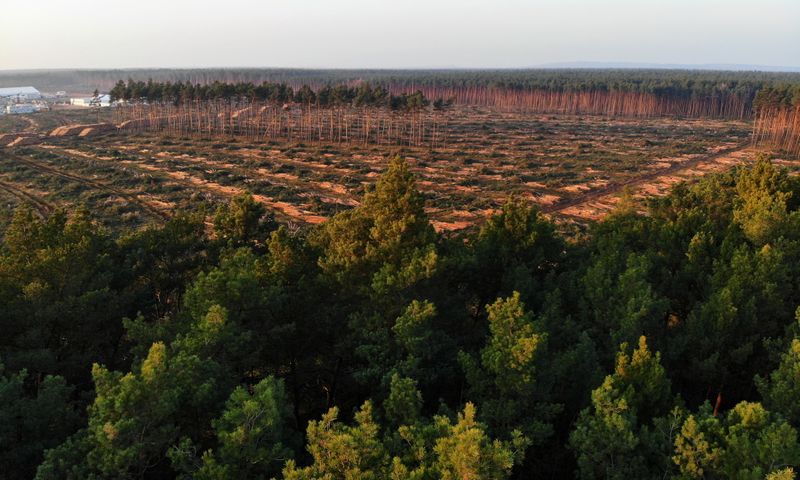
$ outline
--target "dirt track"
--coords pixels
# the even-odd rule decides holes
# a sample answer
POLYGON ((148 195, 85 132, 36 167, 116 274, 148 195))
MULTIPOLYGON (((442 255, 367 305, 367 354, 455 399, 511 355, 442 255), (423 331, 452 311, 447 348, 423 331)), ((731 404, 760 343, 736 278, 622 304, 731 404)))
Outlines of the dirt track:
POLYGON ((619 193, 626 187, 642 186, 663 177, 677 174, 682 171, 689 170, 706 164, 713 163, 722 158, 728 157, 735 152, 746 150, 750 141, 722 150, 716 153, 691 159, 683 162, 674 162, 668 167, 659 169, 643 174, 622 182, 611 182, 604 186, 587 192, 578 196, 558 201, 550 205, 542 206, 539 211, 549 214, 559 213, 571 207, 575 207, 619 193))
POLYGON ((134 195, 122 191, 106 184, 98 182, 76 175, 65 172, 24 158, 16 155, 8 155, 5 157, 12 160, 26 165, 32 168, 57 176, 91 186, 98 189, 108 191, 125 199, 130 202, 138 205, 146 211, 162 220, 166 220, 170 218, 168 214, 158 209, 134 195))
POLYGON ((40 217, 45 217, 55 208, 50 203, 46 202, 14 185, 0 180, 0 189, 31 205, 40 217))
POLYGON ((25 115, 24 116, 20 116, 20 119, 21 118, 27 122, 28 122, 29 126, 24 129, 24 132, 37 132, 39 129, 39 123, 34 119, 29 116, 25 115))

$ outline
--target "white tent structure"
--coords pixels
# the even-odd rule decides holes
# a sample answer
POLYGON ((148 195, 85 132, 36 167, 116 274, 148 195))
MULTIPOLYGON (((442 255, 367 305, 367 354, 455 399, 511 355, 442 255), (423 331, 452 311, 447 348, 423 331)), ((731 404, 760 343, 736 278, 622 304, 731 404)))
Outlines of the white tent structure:
POLYGON ((76 106, 91 107, 89 106, 107 107, 111 105, 111 99, 110 95, 106 94, 102 94, 97 97, 79 98, 70 98, 70 104, 76 106))
POLYGON ((22 87, 12 87, 0 88, 0 101, 11 102, 22 102, 41 99, 42 97, 41 93, 35 88, 31 86, 24 86, 22 87))

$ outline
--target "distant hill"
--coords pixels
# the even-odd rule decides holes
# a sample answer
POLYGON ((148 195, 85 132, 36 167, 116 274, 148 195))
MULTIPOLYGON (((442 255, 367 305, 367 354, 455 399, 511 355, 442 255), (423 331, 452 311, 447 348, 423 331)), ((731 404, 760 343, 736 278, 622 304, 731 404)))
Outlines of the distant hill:
POLYGON ((537 65, 531 68, 548 68, 561 69, 565 68, 608 69, 669 69, 694 70, 737 71, 791 72, 800 72, 800 66, 780 66, 741 64, 712 63, 706 64, 672 64, 650 63, 626 62, 606 62, 577 61, 573 62, 560 62, 537 65))

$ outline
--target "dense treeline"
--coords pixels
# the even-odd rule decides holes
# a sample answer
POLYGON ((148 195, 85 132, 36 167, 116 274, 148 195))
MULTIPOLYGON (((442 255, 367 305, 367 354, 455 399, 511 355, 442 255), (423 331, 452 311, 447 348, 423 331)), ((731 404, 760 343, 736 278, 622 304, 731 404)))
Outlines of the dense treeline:
MULTIPOLYGON (((716 91, 707 95, 702 95, 690 92, 657 93, 631 90, 597 89, 561 90, 504 88, 479 86, 463 87, 424 86, 419 88, 425 95, 444 96, 459 104, 485 106, 507 111, 556 114, 623 116, 628 117, 653 117, 674 116, 696 118, 709 118, 746 119, 752 116, 752 92, 739 94, 728 91, 716 91)), ((398 92, 403 89, 394 87, 398 92)))
POLYGON ((800 181, 762 159, 756 165, 679 186, 670 196, 654 201, 645 217, 624 205, 580 239, 563 238, 552 223, 521 201, 513 198, 478 231, 450 237, 434 233, 406 163, 396 158, 359 206, 307 231, 292 232, 276 224, 250 196, 238 197, 213 214, 214 236, 206 236, 204 212, 188 213, 161 226, 117 236, 103 230, 83 211, 40 219, 21 207, 6 230, 0 253, 0 293, 2 300, 0 350, 0 470, 9 478, 68 479, 90 478, 481 479, 556 477, 603 478, 791 479, 800 459, 797 431, 800 426, 800 327, 794 313, 800 302, 800 181))
POLYGON ((634 116, 668 116, 747 118, 752 114, 752 101, 758 90, 779 80, 800 82, 800 74, 772 74, 760 72, 728 72, 673 70, 576 70, 513 70, 489 72, 442 72, 416 78, 400 76, 389 81, 392 90, 418 89, 426 94, 454 99, 459 103, 544 113, 596 114, 634 116))
POLYGON ((394 109, 416 107, 418 98, 446 98, 461 104, 487 106, 500 109, 544 113, 592 114, 647 117, 668 116, 707 117, 744 119, 752 117, 756 93, 763 88, 769 88, 784 79, 800 83, 800 75, 782 74, 674 71, 568 70, 502 70, 498 71, 458 71, 396 72, 365 72, 364 78, 341 77, 341 72, 328 77, 329 82, 337 78, 344 82, 335 85, 322 83, 315 76, 310 80, 317 90, 306 84, 294 84, 295 94, 290 83, 228 83, 215 80, 209 83, 159 82, 129 80, 127 84, 119 81, 112 90, 113 97, 127 100, 145 98, 151 101, 182 101, 198 99, 245 98, 289 102, 314 103, 321 106, 352 104, 389 106, 394 109))
POLYGON ((765 88, 759 91, 755 98, 756 114, 753 133, 753 142, 757 145, 765 145, 783 150, 795 155, 800 155, 800 85, 781 85, 783 86, 765 88))
MULTIPOLYGON (((109 92, 112 99, 135 103, 172 103, 176 105, 189 102, 215 100, 238 101, 249 100, 284 104, 293 102, 302 105, 312 105, 320 107, 383 107, 398 111, 420 110, 431 103, 421 92, 405 93, 394 95, 381 86, 372 86, 367 83, 354 87, 344 85, 326 86, 315 89, 307 85, 303 85, 296 89, 285 83, 228 83, 216 81, 208 84, 198 84, 179 82, 155 82, 151 79, 146 82, 129 79, 126 83, 120 79, 109 92)), ((434 107, 441 108, 445 106, 445 102, 441 99, 434 102, 434 107)))
POLYGON ((784 83, 800 84, 800 73, 740 72, 650 69, 553 69, 547 70, 450 71, 435 72, 418 76, 396 74, 386 79, 387 83, 408 89, 437 90, 458 89, 480 91, 490 90, 519 92, 536 91, 561 92, 622 92, 654 95, 660 98, 677 99, 709 99, 730 96, 742 99, 751 99, 762 87, 784 83))
POLYGON ((119 78, 130 78, 139 81, 203 84, 221 83, 284 83, 297 88, 305 84, 315 88, 345 84, 352 85, 363 82, 386 86, 395 85, 410 91, 429 86, 450 87, 489 87, 515 89, 574 90, 619 90, 649 93, 678 93, 683 96, 707 96, 715 91, 732 90, 738 93, 754 93, 762 87, 789 83, 800 84, 800 73, 780 72, 661 69, 600 69, 558 68, 554 69, 422 69, 418 70, 376 69, 349 70, 345 69, 167 69, 23 71, 8 71, 0 73, 0 81, 4 86, 31 84, 45 91, 68 90, 91 92, 96 88, 107 90, 113 88, 119 78))
POLYGON ((140 83, 150 79, 157 83, 208 85, 216 83, 260 85, 264 82, 282 84, 298 89, 305 85, 315 90, 343 85, 352 88, 364 83, 379 86, 395 95, 420 91, 430 98, 453 98, 460 103, 545 113, 570 113, 644 116, 675 115, 697 117, 751 118, 753 114, 753 101, 759 89, 786 84, 800 85, 800 73, 711 71, 652 69, 530 69, 480 70, 321 70, 286 69, 146 69, 142 70, 101 70, 34 72, 7 72, 0 75, 0 85, 33 84, 46 91, 67 90, 90 92, 97 88, 104 90, 112 89, 120 77, 129 77, 140 83))

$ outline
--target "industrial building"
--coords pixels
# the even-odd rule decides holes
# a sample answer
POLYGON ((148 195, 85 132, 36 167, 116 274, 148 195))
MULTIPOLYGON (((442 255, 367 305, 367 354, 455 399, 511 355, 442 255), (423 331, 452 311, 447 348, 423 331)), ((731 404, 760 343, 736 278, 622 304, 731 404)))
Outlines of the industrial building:
POLYGON ((15 103, 28 102, 34 100, 40 100, 42 97, 41 93, 35 88, 31 86, 23 86, 21 87, 10 87, 0 88, 0 102, 5 103, 15 103))

